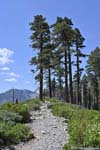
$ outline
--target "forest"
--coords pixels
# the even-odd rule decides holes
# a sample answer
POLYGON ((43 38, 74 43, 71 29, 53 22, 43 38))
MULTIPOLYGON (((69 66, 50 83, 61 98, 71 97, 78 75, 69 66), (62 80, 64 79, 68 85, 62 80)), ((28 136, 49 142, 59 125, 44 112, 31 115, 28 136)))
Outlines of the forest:
POLYGON ((92 49, 90 54, 88 54, 84 53, 85 47, 85 38, 81 33, 80 28, 79 30, 76 26, 75 28, 74 25, 71 19, 65 16, 64 18, 62 17, 57 17, 56 21, 51 25, 50 26, 46 19, 43 15, 36 15, 33 20, 30 24, 31 35, 30 37, 31 41, 31 45, 34 54, 30 61, 30 65, 32 66, 32 72, 39 84, 39 96, 42 101, 46 97, 53 98, 57 98, 68 103, 79 105, 86 108, 99 110, 100 108, 99 104, 100 94, 100 48, 96 47, 93 51, 92 49), (87 64, 85 65, 84 61, 86 61, 87 59, 87 64))

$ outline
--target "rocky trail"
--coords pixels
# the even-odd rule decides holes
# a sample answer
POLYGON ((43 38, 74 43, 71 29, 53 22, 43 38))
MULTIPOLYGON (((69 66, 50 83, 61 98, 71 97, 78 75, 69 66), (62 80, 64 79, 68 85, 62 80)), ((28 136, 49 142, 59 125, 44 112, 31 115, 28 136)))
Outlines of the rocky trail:
POLYGON ((32 118, 31 117, 32 121, 30 124, 27 125, 31 127, 35 136, 35 139, 33 139, 25 143, 22 143, 16 146, 15 149, 18 150, 63 150, 63 147, 66 142, 67 142, 69 137, 67 132, 66 130, 67 126, 65 122, 64 123, 64 118, 57 117, 52 114, 50 109, 47 108, 48 102, 46 102, 41 105, 41 109, 38 111, 33 111, 31 112, 32 118))

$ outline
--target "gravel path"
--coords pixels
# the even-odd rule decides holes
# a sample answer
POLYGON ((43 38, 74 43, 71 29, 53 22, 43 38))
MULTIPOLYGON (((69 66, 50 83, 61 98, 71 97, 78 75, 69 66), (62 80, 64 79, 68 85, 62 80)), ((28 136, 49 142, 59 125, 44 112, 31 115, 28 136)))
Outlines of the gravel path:
POLYGON ((66 142, 67 142, 69 137, 66 130, 67 125, 66 124, 64 121, 64 118, 57 117, 53 116, 50 110, 50 109, 47 108, 47 103, 49 102, 44 102, 46 103, 42 104, 41 109, 40 111, 31 112, 32 118, 32 122, 29 124, 27 125, 31 126, 31 127, 36 138, 25 143, 19 144, 20 145, 16 146, 16 150, 63 150, 63 147, 66 142))

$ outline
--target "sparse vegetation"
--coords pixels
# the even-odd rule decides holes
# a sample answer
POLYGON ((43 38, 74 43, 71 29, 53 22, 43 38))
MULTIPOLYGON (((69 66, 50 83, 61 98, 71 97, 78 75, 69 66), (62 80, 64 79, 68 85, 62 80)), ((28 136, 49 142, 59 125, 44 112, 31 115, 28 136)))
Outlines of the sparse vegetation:
POLYGON ((60 103, 56 101, 57 102, 53 102, 52 111, 54 115, 60 116, 66 118, 66 119, 68 123, 68 130, 70 137, 68 144, 65 145, 64 149, 67 150, 71 150, 71 147, 96 147, 100 148, 100 114, 99 112, 94 110, 82 109, 78 106, 73 105, 69 104, 61 103, 60 101, 60 103))
POLYGON ((24 141, 29 140, 29 139, 34 137, 33 133, 32 132, 31 128, 23 124, 29 121, 30 121, 30 111, 32 110, 36 110, 40 109, 40 100, 36 99, 32 100, 30 100, 20 103, 16 104, 14 103, 6 103, 0 106, 0 147, 4 145, 6 146, 10 146, 12 144, 16 144, 20 142, 20 141, 24 141))
POLYGON ((25 124, 19 124, 19 123, 15 125, 10 124, 12 123, 1 122, 0 125, 0 146, 6 145, 4 146, 10 146, 12 144, 17 144, 21 141, 25 141, 29 140, 29 139, 34 137, 32 132, 31 129, 32 128, 28 128, 30 127, 23 125, 25 124))
POLYGON ((0 106, 0 110, 5 110, 16 113, 22 116, 22 122, 24 122, 24 123, 29 121, 30 119, 30 113, 28 113, 32 110, 36 110, 40 109, 40 100, 38 99, 33 99, 35 100, 30 100, 20 103, 16 104, 14 103, 6 103, 0 106))

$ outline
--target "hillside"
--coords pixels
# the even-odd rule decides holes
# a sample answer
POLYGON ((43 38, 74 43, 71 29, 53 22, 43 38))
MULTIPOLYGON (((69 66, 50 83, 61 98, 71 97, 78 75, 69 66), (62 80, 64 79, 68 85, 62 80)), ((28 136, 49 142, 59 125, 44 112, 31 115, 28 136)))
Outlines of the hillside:
POLYGON ((17 98, 19 101, 24 101, 30 99, 38 97, 38 94, 35 92, 33 92, 29 90, 24 89, 24 90, 15 89, 11 89, 5 92, 0 94, 0 103, 8 102, 12 102, 14 98, 14 102, 17 98))

